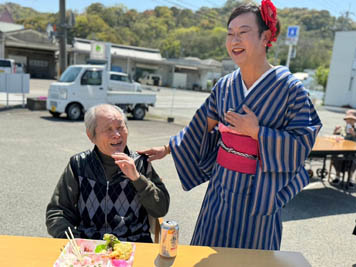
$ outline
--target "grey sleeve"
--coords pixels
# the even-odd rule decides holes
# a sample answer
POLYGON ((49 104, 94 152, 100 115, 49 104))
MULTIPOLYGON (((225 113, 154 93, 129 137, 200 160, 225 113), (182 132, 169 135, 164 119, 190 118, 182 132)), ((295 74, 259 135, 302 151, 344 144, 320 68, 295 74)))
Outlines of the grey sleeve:
POLYGON ((59 180, 49 203, 46 210, 46 224, 48 233, 52 236, 58 238, 66 238, 64 231, 69 227, 70 227, 75 237, 80 237, 79 231, 75 228, 79 223, 80 218, 79 213, 77 206, 79 194, 79 187, 78 180, 74 177, 72 169, 69 163, 65 169, 59 180))
POLYGON ((168 211, 170 201, 170 197, 168 192, 166 188, 161 179, 155 171, 150 163, 149 163, 145 174, 140 173, 138 180, 132 182, 137 192, 139 200, 145 208, 149 215, 156 218, 162 217, 166 215, 168 211))

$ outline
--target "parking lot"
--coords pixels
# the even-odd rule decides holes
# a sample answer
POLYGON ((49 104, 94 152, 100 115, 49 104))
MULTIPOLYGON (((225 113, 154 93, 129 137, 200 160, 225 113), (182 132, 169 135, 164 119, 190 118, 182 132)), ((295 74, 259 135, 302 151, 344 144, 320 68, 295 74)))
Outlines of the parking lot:
MULTIPOLYGON (((0 196, 0 234, 39 236, 47 236, 45 224, 45 209, 60 175, 67 163, 70 156, 78 152, 92 148, 91 144, 86 136, 83 121, 71 122, 63 118, 53 119, 47 111, 30 111, 24 108, 0 110, 0 158, 1 166, 0 179, 1 183, 0 196)), ((356 236, 351 235, 356 220, 356 191, 345 192, 317 179, 312 179, 310 184, 283 209, 283 233, 281 251, 300 251, 313 266, 356 266, 356 236)), ((191 116, 195 108, 200 105, 207 94, 188 91, 182 92, 176 90, 173 110, 171 107, 173 91, 162 88, 158 93, 157 106, 151 110, 144 121, 129 120, 129 148, 136 150, 166 144, 170 136, 178 132, 191 116), (177 119, 174 123, 166 123, 166 117, 172 113, 177 119)), ((153 165, 166 184, 171 196, 171 206, 166 218, 178 221, 180 228, 180 244, 189 244, 206 186, 205 184, 186 193, 182 190, 171 158, 167 157, 160 161, 155 161, 153 165)), ((343 123, 340 111, 319 106, 319 114, 324 124, 321 134, 331 134, 334 125, 343 123)), ((322 163, 316 162, 312 164, 313 170, 322 163)))

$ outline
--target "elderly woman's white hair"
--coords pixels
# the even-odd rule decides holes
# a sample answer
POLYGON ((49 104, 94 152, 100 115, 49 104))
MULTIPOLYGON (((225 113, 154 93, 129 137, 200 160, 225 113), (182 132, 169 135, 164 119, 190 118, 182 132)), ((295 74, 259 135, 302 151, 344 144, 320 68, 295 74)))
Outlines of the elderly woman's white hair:
POLYGON ((96 135, 95 130, 97 125, 96 116, 96 110, 99 108, 108 107, 106 108, 111 108, 119 112, 122 116, 124 120, 126 126, 127 128, 127 118, 123 110, 119 107, 114 105, 106 104, 99 104, 88 109, 86 113, 85 112, 84 120, 85 126, 87 130, 91 135, 94 138, 96 135))

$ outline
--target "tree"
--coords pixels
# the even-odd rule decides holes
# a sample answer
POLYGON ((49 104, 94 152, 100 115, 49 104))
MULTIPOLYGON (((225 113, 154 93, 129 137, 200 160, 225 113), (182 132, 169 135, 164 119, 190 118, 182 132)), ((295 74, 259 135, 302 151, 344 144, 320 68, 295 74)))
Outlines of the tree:
MULTIPOLYGON (((73 28, 73 32, 76 37, 85 38, 92 38, 96 40, 100 40, 95 36, 109 36, 109 33, 113 34, 113 33, 110 27, 106 24, 102 18, 97 15, 88 14, 84 14, 84 15, 77 16, 76 21, 75 27, 73 28)), ((106 40, 102 40, 104 41, 108 41, 107 38, 106 40)))
POLYGON ((181 43, 180 41, 175 39, 174 36, 171 35, 169 36, 161 42, 160 47, 159 47, 163 57, 170 58, 178 58, 180 57, 181 49, 181 43))
MULTIPOLYGON (((139 12, 134 9, 129 10, 122 4, 107 7, 99 2, 89 5, 84 12, 76 15, 76 25, 68 32, 69 40, 71 36, 111 42, 121 44, 159 48, 163 57, 198 57, 202 59, 211 58, 219 60, 228 56, 225 47, 226 23, 233 9, 243 3, 252 2, 248 0, 227 0, 222 8, 213 8, 203 7, 196 11, 184 8, 158 6, 153 9, 139 12)), ((300 34, 297 48, 297 56, 291 60, 290 67, 292 72, 321 67, 328 68, 330 62, 335 31, 344 29, 349 30, 356 30, 356 24, 351 13, 345 13, 341 16, 333 18, 327 10, 311 10, 304 8, 286 8, 278 10, 278 17, 281 23, 281 32, 277 43, 274 43, 267 56, 272 64, 285 64, 287 59, 288 47, 285 43, 285 38, 288 25, 300 25, 300 34)), ((5 7, 10 10, 17 23, 24 24, 26 28, 44 31, 48 23, 58 24, 58 14, 41 13, 29 8, 24 8, 17 4, 7 3, 0 6, 0 11, 5 7)), ((252 1, 259 6, 261 1, 252 1)))
POLYGON ((316 70, 315 75, 316 78, 318 83, 319 84, 323 86, 324 90, 325 91, 327 83, 329 72, 329 68, 327 68, 323 66, 319 66, 316 70))
POLYGON ((105 6, 103 4, 99 3, 94 3, 92 4, 86 8, 86 13, 89 14, 101 16, 104 14, 105 6))

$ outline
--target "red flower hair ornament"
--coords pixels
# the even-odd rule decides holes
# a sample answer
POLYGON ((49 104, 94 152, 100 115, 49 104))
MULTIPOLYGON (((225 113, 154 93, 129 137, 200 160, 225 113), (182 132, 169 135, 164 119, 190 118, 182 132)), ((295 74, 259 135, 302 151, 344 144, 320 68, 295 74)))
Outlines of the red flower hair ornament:
POLYGON ((277 29, 276 24, 277 26, 277 10, 273 3, 269 0, 262 0, 260 8, 261 15, 263 20, 266 24, 270 30, 272 34, 267 46, 270 47, 272 46, 271 42, 275 42, 277 40, 276 35, 277 29))

